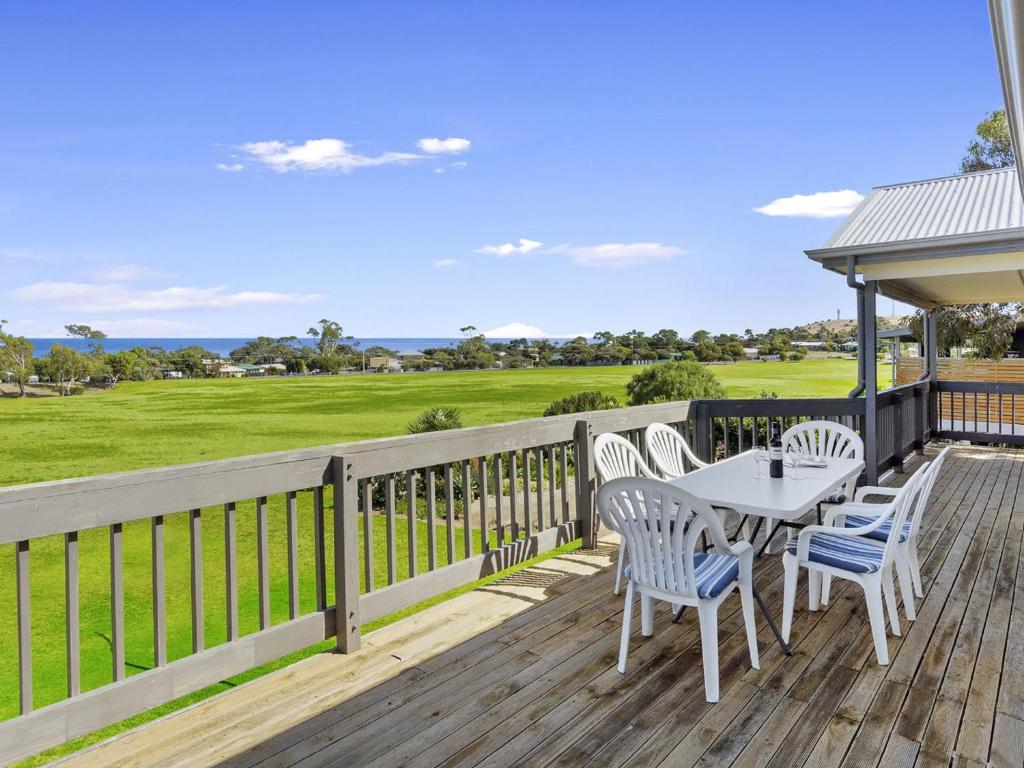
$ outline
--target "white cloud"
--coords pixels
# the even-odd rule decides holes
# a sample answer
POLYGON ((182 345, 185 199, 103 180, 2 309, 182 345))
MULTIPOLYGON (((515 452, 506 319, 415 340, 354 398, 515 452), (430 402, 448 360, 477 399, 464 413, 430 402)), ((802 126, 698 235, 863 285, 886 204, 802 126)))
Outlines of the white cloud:
POLYGON ((433 261, 433 266, 440 269, 456 267, 460 265, 460 263, 457 259, 451 258, 444 258, 433 261))
POLYGON ((590 267, 603 267, 620 268, 641 265, 654 262, 667 260, 685 253, 684 249, 674 246, 653 242, 638 242, 634 243, 612 243, 584 246, 564 244, 547 249, 546 253, 557 254, 562 253, 570 256, 573 264, 590 267))
POLYGON ((167 319, 142 317, 142 318, 108 319, 90 319, 87 324, 94 328, 98 328, 109 336, 117 338, 150 338, 173 337, 186 337, 203 335, 207 329, 200 325, 181 321, 167 319))
POLYGON ((754 211, 768 216, 789 217, 829 218, 845 216, 851 213, 863 199, 863 195, 850 189, 816 193, 808 195, 795 194, 789 197, 778 198, 763 206, 754 208, 754 211))
POLYGON ((465 138, 448 138, 444 139, 427 137, 421 139, 416 143, 420 150, 429 154, 460 154, 470 148, 471 141, 465 138))
POLYGON ((537 327, 520 322, 515 322, 482 332, 485 337, 494 339, 513 338, 574 338, 578 336, 590 337, 592 333, 574 333, 570 334, 554 333, 548 333, 537 327))
POLYGON ((225 172, 239 172, 245 170, 245 165, 241 163, 233 163, 229 164, 223 163, 216 163, 216 169, 225 172))
POLYGON ((468 162, 462 160, 451 163, 451 167, 454 168, 462 169, 468 166, 468 162))
POLYGON ((102 282, 123 283, 166 277, 168 273, 144 265, 127 263, 129 264, 110 265, 98 268, 93 273, 96 278, 102 282))
POLYGON ((278 140, 246 143, 240 148, 250 157, 277 172, 284 173, 297 170, 306 171, 338 171, 347 173, 356 168, 395 164, 407 164, 423 157, 414 153, 390 152, 375 156, 364 156, 350 151, 350 144, 340 139, 325 138, 308 140, 302 144, 293 144, 278 140))
POLYGON ((224 285, 206 288, 179 286, 156 290, 138 290, 122 284, 104 284, 44 281, 23 286, 7 293, 14 300, 51 304, 61 308, 89 311, 136 312, 169 311, 196 309, 214 309, 314 301, 323 298, 318 294, 298 294, 263 291, 251 291, 229 292, 224 285))
POLYGON ((519 238, 518 245, 510 242, 498 245, 486 245, 476 249, 476 253, 495 255, 501 258, 514 254, 527 254, 541 247, 543 243, 525 238, 519 238))
POLYGON ((447 171, 443 168, 438 167, 433 169, 433 172, 438 175, 443 174, 447 171))

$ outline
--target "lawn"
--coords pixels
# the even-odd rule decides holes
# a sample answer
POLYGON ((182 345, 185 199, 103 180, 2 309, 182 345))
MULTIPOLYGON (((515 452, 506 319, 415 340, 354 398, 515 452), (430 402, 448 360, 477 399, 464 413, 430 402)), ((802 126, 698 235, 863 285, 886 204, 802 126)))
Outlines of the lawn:
MULTIPOLYGON (((400 434, 419 412, 434 405, 458 406, 468 426, 540 416, 549 402, 575 392, 597 389, 625 400, 625 383, 640 369, 627 366, 368 376, 132 382, 120 384, 113 391, 69 398, 0 398, 0 486, 220 458, 400 434)), ((834 359, 793 362, 755 362, 713 366, 730 397, 756 397, 765 389, 785 397, 843 397, 854 384, 855 361, 834 359)))
MULTIPOLYGON (((71 398, 0 399, 0 486, 203 460, 398 434, 422 409, 436 405, 458 406, 468 426, 539 416, 551 401, 575 392, 597 389, 625 400, 625 384, 638 370, 635 366, 432 374, 122 383, 113 391, 71 398)), ((65 693, 63 539, 54 537, 32 541, 31 564, 34 689, 36 707, 59 700, 65 693)), ((108 539, 106 529, 82 532, 80 540, 82 687, 85 691, 111 680, 108 539)), ((847 360, 741 364, 713 367, 731 397, 756 397, 765 389, 786 397, 844 396, 854 383, 855 362, 847 360)), ((123 527, 128 675, 152 665, 150 532, 148 520, 123 527)), ((166 517, 168 653, 172 660, 191 653, 187 516, 180 514, 166 517)), ((218 508, 203 511, 204 627, 208 647, 225 641, 225 612, 223 516, 218 508)), ((13 546, 0 546, 0 603, 10 608, 0 613, 0 720, 17 713, 17 667, 13 546)), ((252 502, 237 505, 239 628, 243 634, 257 630, 255 517, 252 502)), ((269 506, 272 621, 288 619, 284 499, 274 496, 269 506)), ((311 494, 299 494, 300 603, 303 613, 315 608, 311 494)), ((376 584, 386 584, 384 518, 374 518, 376 584)), ((297 654, 159 709, 160 713, 226 688, 303 654, 297 654)), ((405 577, 405 519, 397 525, 398 577, 405 577)), ((426 523, 420 519, 417 538, 420 569, 426 570, 426 523)), ((439 559, 444 562, 445 528, 438 525, 439 559)), ((333 581, 328 557, 328 603, 333 603, 333 581)), ((456 552, 462 552, 462 523, 455 530, 456 552)), ((332 537, 328 510, 326 538, 332 537)))

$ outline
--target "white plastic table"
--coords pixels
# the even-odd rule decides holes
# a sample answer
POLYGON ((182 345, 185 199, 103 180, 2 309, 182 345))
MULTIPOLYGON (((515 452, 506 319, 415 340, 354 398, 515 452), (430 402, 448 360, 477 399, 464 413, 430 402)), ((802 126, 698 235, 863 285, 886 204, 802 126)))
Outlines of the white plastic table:
MULTIPOLYGON (((755 537, 763 519, 774 521, 775 525, 767 534, 766 547, 780 525, 790 525, 833 493, 836 488, 859 476, 865 465, 862 460, 842 458, 828 458, 826 467, 799 467, 799 480, 791 467, 785 467, 784 478, 769 478, 767 464, 762 464, 760 477, 755 477, 755 462, 752 452, 745 452, 669 481, 673 485, 685 490, 706 501, 713 507, 733 509, 742 515, 759 517, 751 538, 755 537)), ((764 615, 784 652, 788 655, 790 651, 777 629, 758 591, 754 589, 754 595, 764 615)))
POLYGON ((838 487, 859 476, 865 466, 862 460, 839 458, 826 459, 828 467, 799 467, 800 480, 792 477, 793 469, 787 466, 784 478, 769 478, 767 464, 762 464, 762 478, 754 478, 755 462, 752 452, 745 452, 669 481, 670 483, 703 499, 713 506, 733 509, 741 514, 787 522, 797 519, 829 496, 838 487))

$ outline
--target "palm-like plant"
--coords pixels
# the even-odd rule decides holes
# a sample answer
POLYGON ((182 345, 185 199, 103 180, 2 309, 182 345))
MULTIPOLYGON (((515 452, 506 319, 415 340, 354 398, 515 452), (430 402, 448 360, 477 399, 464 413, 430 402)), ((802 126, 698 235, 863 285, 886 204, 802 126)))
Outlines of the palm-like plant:
POLYGON ((407 427, 407 433, 414 434, 459 429, 463 427, 461 412, 456 408, 444 406, 437 406, 424 411, 412 422, 407 427))

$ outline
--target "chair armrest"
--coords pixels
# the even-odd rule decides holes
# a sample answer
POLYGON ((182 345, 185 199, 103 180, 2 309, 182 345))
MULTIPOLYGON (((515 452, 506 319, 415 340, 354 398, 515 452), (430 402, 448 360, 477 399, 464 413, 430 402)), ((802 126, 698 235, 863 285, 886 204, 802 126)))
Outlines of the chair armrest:
POLYGON ((753 547, 749 541, 739 541, 729 546, 729 553, 738 557, 744 555, 745 553, 753 551, 753 547))
POLYGON ((871 486, 864 486, 857 489, 854 500, 860 504, 865 496, 872 495, 895 496, 899 492, 899 488, 871 486))

